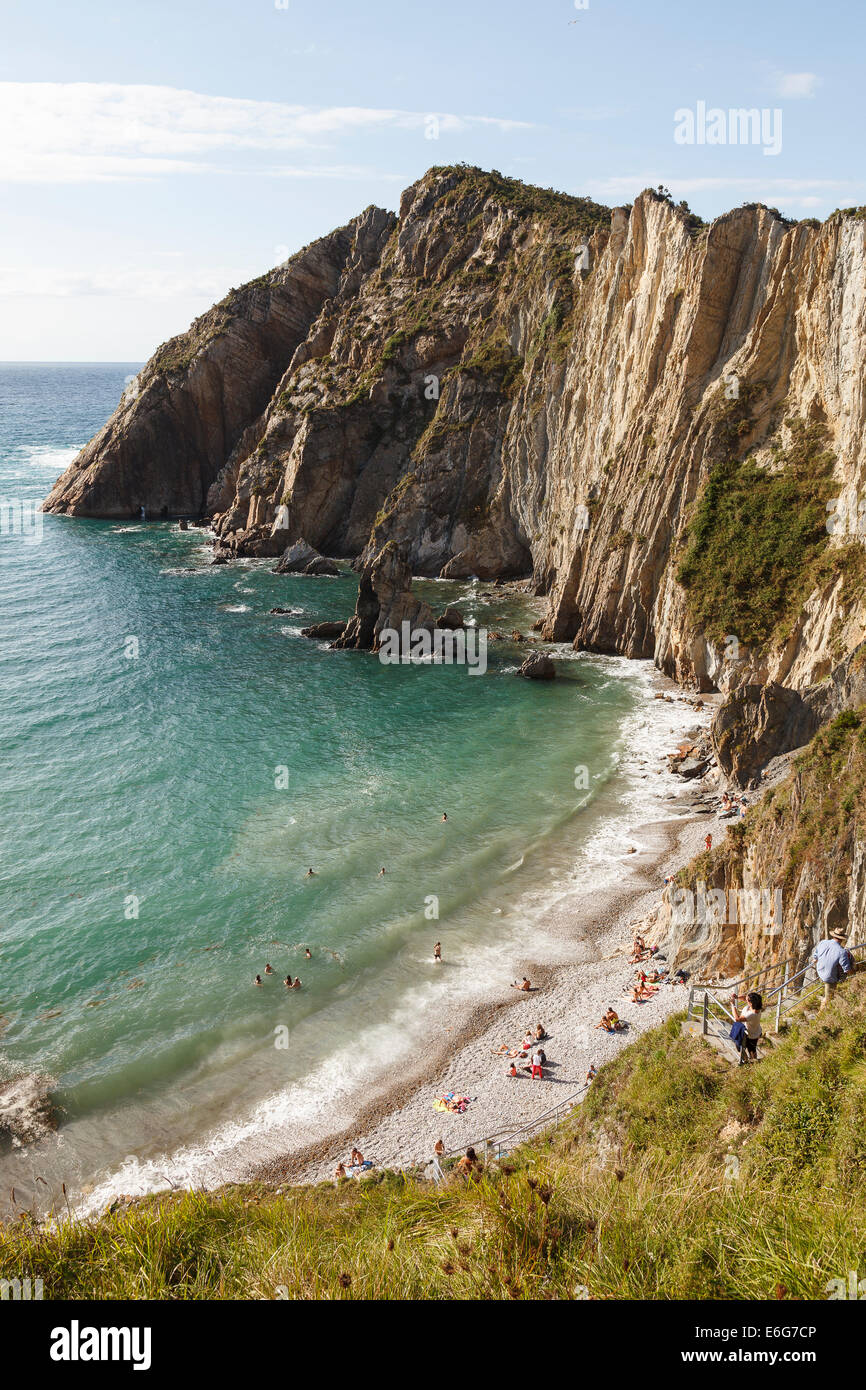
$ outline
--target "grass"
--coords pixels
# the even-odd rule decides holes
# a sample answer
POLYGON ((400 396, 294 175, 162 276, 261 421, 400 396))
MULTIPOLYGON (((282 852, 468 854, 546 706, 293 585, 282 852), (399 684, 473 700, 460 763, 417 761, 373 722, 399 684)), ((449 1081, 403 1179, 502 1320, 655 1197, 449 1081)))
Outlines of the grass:
POLYGON ((364 1181, 277 1191, 252 1186, 147 1199, 91 1222, 40 1228, 25 1214, 15 1227, 0 1228, 0 1277, 43 1277, 46 1298, 290 1299, 823 1299, 830 1280, 863 1270, 866 1241, 866 978, 854 978, 817 1020, 797 1022, 758 1067, 731 1068, 696 1039, 681 1037, 676 1018, 637 1039, 602 1069, 586 1100, 565 1122, 488 1169, 478 1183, 454 1178, 438 1189, 409 1173, 379 1172, 364 1181))
POLYGON ((788 636, 810 593, 842 572, 849 594, 861 592, 866 578, 866 552, 857 544, 831 549, 825 507, 834 490, 832 474, 833 456, 822 448, 822 428, 791 421, 792 439, 789 449, 777 451, 775 470, 759 466, 752 458, 726 458, 713 467, 686 532, 686 549, 676 576, 685 589, 692 619, 716 643, 733 633, 747 647, 759 651, 788 636))

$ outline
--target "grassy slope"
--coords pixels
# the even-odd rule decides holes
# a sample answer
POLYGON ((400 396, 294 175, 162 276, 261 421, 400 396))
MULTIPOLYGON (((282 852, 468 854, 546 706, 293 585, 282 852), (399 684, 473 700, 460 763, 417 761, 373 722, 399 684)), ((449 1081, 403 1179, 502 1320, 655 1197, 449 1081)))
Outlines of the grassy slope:
POLYGON ((25 1216, 16 1228, 0 1229, 0 1277, 42 1276, 46 1298, 275 1298, 281 1285, 289 1298, 700 1298, 824 1298, 827 1281, 857 1269, 866 1243, 866 977, 851 980, 820 1020, 799 1022, 757 1068, 732 1069, 696 1040, 680 1038, 676 1019, 635 1041, 603 1070, 584 1104, 568 1121, 514 1154, 477 1184, 453 1179, 439 1190, 406 1174, 381 1173, 364 1181, 274 1192, 252 1186, 150 1199, 89 1224, 42 1232, 25 1216))

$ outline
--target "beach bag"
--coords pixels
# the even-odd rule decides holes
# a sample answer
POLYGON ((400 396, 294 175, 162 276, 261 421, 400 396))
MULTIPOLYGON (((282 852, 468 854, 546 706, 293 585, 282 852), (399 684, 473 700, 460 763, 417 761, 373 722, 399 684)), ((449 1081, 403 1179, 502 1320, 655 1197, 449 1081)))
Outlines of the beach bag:
POLYGON ((730 1038, 735 1044, 738 1050, 742 1049, 744 1039, 746 1032, 746 1027, 743 1022, 739 1021, 733 1024, 729 1034, 730 1038))

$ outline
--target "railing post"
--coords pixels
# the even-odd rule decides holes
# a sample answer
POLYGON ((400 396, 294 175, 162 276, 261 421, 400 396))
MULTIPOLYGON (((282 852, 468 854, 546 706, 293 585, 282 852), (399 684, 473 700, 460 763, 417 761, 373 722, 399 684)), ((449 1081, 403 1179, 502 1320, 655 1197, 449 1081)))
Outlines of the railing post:
POLYGON ((708 992, 705 988, 703 999, 702 1024, 702 1033, 705 1037, 708 1033, 708 992))
POLYGON ((789 977, 790 962, 786 961, 783 981, 778 994, 776 1014, 775 1031, 777 1034, 780 1028, 782 1005, 789 977))

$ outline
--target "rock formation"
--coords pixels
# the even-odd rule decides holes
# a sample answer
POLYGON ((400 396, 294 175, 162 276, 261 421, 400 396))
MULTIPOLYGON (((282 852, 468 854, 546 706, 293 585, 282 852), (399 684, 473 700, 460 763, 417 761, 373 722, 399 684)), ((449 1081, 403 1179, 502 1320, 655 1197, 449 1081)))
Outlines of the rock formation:
POLYGON ((756 785, 770 757, 806 742, 829 718, 866 700, 866 552, 860 526, 860 499, 866 486, 866 221, 863 208, 794 223, 761 204, 744 205, 706 225, 660 191, 645 190, 630 207, 612 208, 461 166, 433 169, 403 193, 398 217, 375 207, 227 298, 158 352, 127 390, 114 416, 58 481, 44 505, 48 511, 86 516, 205 515, 217 534, 216 564, 244 555, 281 555, 296 544, 350 560, 360 575, 356 610, 335 645, 376 651, 384 627, 434 626, 434 614, 411 593, 411 574, 500 581, 525 576, 547 605, 541 636, 595 651, 654 658, 660 669, 698 692, 723 691, 729 700, 716 719, 712 740, 723 774, 742 786, 756 785))

